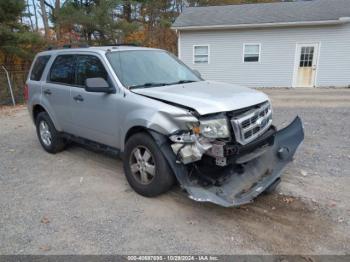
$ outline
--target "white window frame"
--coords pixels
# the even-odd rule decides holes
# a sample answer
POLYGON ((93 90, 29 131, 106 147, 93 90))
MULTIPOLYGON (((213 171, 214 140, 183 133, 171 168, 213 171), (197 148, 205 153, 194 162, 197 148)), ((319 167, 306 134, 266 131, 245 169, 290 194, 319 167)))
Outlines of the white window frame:
POLYGON ((200 45, 193 45, 193 64, 200 65, 210 64, 210 45, 208 44, 202 44, 200 45), (208 52, 207 54, 208 58, 208 62, 206 63, 197 63, 195 62, 195 58, 196 54, 195 53, 195 48, 197 47, 206 47, 208 48, 208 52))
POLYGON ((261 43, 243 43, 243 50, 242 59, 243 63, 249 63, 247 64, 254 63, 252 64, 257 63, 261 63, 261 47, 262 47, 261 43), (258 61, 254 62, 252 61, 248 62, 250 61, 245 61, 245 54, 246 46, 250 46, 248 45, 257 45, 259 46, 258 61))

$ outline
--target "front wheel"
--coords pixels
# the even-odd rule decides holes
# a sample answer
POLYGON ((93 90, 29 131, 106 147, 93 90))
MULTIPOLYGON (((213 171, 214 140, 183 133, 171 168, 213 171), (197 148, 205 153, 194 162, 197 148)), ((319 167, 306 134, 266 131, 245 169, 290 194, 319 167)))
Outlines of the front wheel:
POLYGON ((135 191, 141 195, 148 197, 153 197, 161 194, 169 190, 175 182, 174 176, 165 158, 157 145, 151 136, 146 133, 137 133, 128 139, 125 148, 123 162, 125 174, 128 182, 135 191))

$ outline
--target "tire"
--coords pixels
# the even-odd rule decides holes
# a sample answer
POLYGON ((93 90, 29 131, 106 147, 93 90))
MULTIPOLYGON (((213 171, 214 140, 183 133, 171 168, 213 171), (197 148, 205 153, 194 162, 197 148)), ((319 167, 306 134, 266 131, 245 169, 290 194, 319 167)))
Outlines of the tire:
POLYGON ((40 142, 40 143, 46 152, 54 154, 64 150, 64 149, 66 145, 66 139, 62 138, 60 134, 56 129, 51 119, 47 113, 46 112, 42 112, 40 113, 39 113, 35 120, 37 135, 40 142))
POLYGON ((126 143, 123 158, 124 171, 129 184, 137 193, 146 197, 154 197, 166 192, 174 185, 175 179, 173 173, 158 146, 150 135, 146 133, 137 133, 129 138, 126 143), (142 159, 137 159, 138 155, 142 159), (152 170, 154 171, 152 175, 152 170))

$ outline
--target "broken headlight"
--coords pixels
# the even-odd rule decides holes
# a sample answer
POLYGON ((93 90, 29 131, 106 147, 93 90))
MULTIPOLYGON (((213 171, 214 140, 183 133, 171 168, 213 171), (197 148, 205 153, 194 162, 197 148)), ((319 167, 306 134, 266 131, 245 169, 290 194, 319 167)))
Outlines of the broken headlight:
POLYGON ((230 133, 229 131, 227 118, 223 116, 218 117, 220 118, 202 119, 200 121, 200 134, 205 137, 210 138, 226 138, 230 137, 230 133))

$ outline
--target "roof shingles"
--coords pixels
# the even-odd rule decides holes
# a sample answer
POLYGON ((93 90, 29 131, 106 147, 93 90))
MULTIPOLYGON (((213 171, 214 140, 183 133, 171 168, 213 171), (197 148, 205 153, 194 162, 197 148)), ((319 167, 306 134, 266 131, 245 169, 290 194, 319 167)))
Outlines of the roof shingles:
POLYGON ((243 25, 256 24, 277 23, 302 22, 337 20, 342 17, 350 17, 350 0, 316 0, 312 1, 284 2, 259 4, 232 5, 222 6, 198 7, 192 7, 186 8, 180 16, 176 20, 173 25, 174 28, 180 28, 200 26, 243 25))

